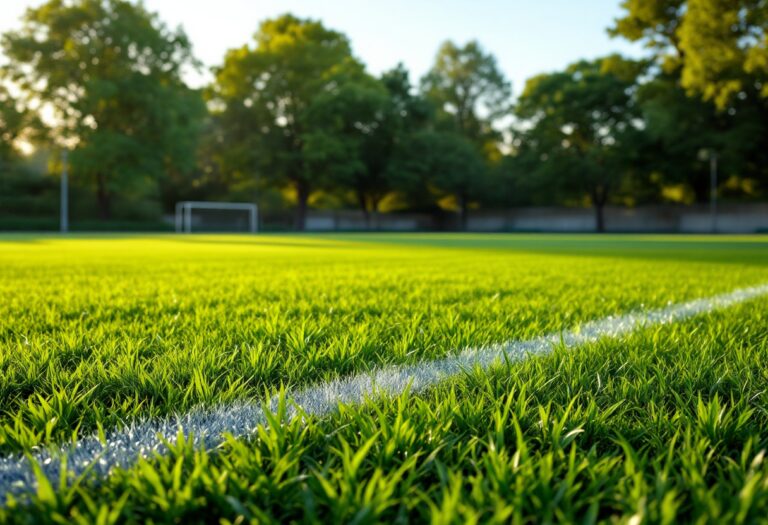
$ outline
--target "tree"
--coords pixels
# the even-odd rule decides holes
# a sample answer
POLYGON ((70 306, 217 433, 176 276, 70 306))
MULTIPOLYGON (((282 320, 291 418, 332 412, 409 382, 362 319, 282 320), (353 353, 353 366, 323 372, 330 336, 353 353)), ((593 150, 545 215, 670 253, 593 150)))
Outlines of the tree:
POLYGON ((469 206, 472 201, 481 197, 486 189, 486 179, 487 169, 483 158, 475 144, 458 133, 442 131, 422 131, 412 135, 409 141, 403 145, 398 157, 398 172, 402 186, 418 191, 419 187, 428 189, 437 194, 437 198, 452 197, 459 211, 459 222, 462 229, 466 226, 469 206))
POLYGON ((317 173, 323 173, 331 189, 348 189, 353 192, 369 226, 371 215, 379 212, 379 205, 383 198, 394 189, 394 183, 397 179, 392 162, 395 149, 400 142, 408 141, 411 133, 425 124, 429 117, 429 107, 423 99, 412 94, 407 71, 400 65, 394 69, 384 73, 380 79, 365 75, 357 75, 321 95, 313 106, 310 116, 312 125, 310 155, 317 153, 319 163, 313 167, 317 173))
POLYGON ((379 202, 390 188, 384 175, 388 137, 388 94, 386 88, 376 79, 368 75, 356 75, 352 79, 341 81, 339 85, 318 96, 308 114, 308 131, 305 135, 305 155, 309 167, 330 190, 352 190, 368 224, 371 213, 377 211, 379 202))
POLYGON ((115 197, 129 195, 139 198, 157 197, 159 179, 171 170, 191 170, 197 121, 205 113, 200 96, 186 87, 180 78, 183 68, 196 64, 191 54, 191 45, 182 30, 171 31, 141 5, 122 0, 77 0, 73 2, 50 0, 41 6, 27 11, 21 29, 4 34, 1 46, 9 61, 5 71, 29 100, 37 100, 54 111, 50 133, 56 141, 75 146, 71 159, 73 176, 95 187, 100 217, 110 219, 115 197))
POLYGON ((31 215, 51 214, 54 210, 53 205, 58 203, 58 195, 56 181, 45 175, 44 167, 46 162, 34 162, 38 159, 23 156, 20 148, 21 142, 36 144, 40 137, 41 126, 36 114, 10 93, 8 89, 0 84, 0 219, 10 219, 31 215))
POLYGON ((764 112, 742 110, 732 113, 716 111, 714 104, 695 97, 688 96, 675 74, 660 73, 641 85, 638 90, 638 101, 646 127, 644 134, 650 149, 644 157, 645 166, 655 173, 660 190, 666 187, 681 187, 685 193, 684 201, 707 202, 711 196, 709 161, 701 157, 702 150, 716 151, 718 155, 724 180, 731 179, 731 183, 738 181, 745 189, 757 184, 759 176, 758 166, 765 166, 768 161, 768 151, 758 146, 765 133, 764 112))
POLYGON ((303 229, 309 197, 312 191, 323 185, 323 181, 313 169, 332 153, 322 149, 335 145, 315 133, 310 122, 314 104, 345 81, 363 74, 363 67, 353 57, 348 39, 341 33, 325 28, 319 21, 300 19, 289 14, 262 23, 256 35, 254 47, 245 46, 228 51, 223 65, 216 70, 216 78, 211 90, 211 96, 222 130, 224 150, 221 154, 224 171, 235 171, 242 177, 255 173, 271 184, 290 187, 295 194, 297 203, 295 221, 297 229, 303 229))
POLYGON ((476 41, 470 41, 461 48, 450 41, 444 43, 438 52, 434 65, 422 81, 422 89, 427 99, 433 102, 438 111, 437 117, 445 127, 461 134, 483 146, 490 136, 496 138, 492 125, 499 118, 507 115, 510 108, 511 87, 497 66, 494 56, 485 52, 476 41))
POLYGON ((484 51, 477 41, 471 41, 461 47, 449 41, 443 44, 439 50, 432 68, 422 80, 421 90, 424 96, 435 108, 435 129, 444 133, 423 134, 414 146, 421 147, 435 147, 446 156, 439 161, 432 152, 424 151, 431 161, 423 163, 424 167, 432 165, 428 170, 437 174, 435 187, 456 197, 462 228, 466 223, 469 201, 480 197, 490 171, 488 167, 475 164, 477 159, 484 163, 500 157, 498 145, 501 136, 494 126, 499 119, 508 115, 511 107, 511 86, 500 70, 493 55, 484 51), (445 148, 451 144, 458 148, 454 153, 445 148), (469 144, 475 148, 474 154, 469 152, 469 144), (448 166, 451 161, 457 162, 458 166, 448 166), (466 173, 459 173, 462 168, 466 169, 466 173), (470 179, 478 176, 476 182, 470 179))
POLYGON ((622 7, 625 12, 623 17, 617 19, 614 26, 609 29, 609 33, 613 36, 622 36, 634 42, 643 40, 647 48, 651 49, 655 56, 662 58, 671 56, 681 59, 683 52, 680 45, 678 30, 685 8, 686 0, 623 0, 622 7))
POLYGON ((744 188, 743 195, 755 195, 768 181, 766 138, 768 134, 768 33, 768 4, 763 0, 626 0, 623 4, 625 13, 610 31, 614 35, 645 43, 652 51, 652 58, 657 67, 651 80, 642 90, 640 98, 647 117, 649 135, 661 140, 657 160, 666 166, 666 176, 679 179, 681 175, 693 190, 699 203, 710 198, 706 166, 697 159, 700 149, 716 150, 727 185, 744 188))
POLYGON ((5 164, 9 163, 18 156, 18 141, 22 139, 31 139, 37 126, 37 120, 34 114, 27 108, 23 107, 17 99, 11 96, 7 88, 0 84, 0 169, 5 164))
POLYGON ((719 109, 726 109, 733 100, 747 92, 757 90, 768 96, 768 85, 764 81, 768 72, 768 4, 763 0, 625 0, 622 6, 626 12, 609 31, 613 36, 622 36, 632 41, 644 41, 667 73, 679 69, 682 85, 690 92, 716 104, 719 109))
POLYGON ((687 9, 678 28, 681 48, 685 56, 682 74, 682 84, 691 91, 701 95, 705 100, 714 101, 719 109, 727 109, 736 97, 746 98, 753 92, 768 98, 768 3, 764 0, 687 0, 687 9))
POLYGON ((622 179, 631 173, 631 163, 626 161, 626 155, 636 147, 637 137, 642 127, 634 93, 637 78, 643 70, 643 65, 617 56, 611 56, 593 61, 581 61, 560 72, 537 76, 528 81, 516 109, 517 115, 524 123, 520 131, 523 151, 536 159, 535 171, 541 182, 578 198, 586 194, 595 210, 597 231, 605 231, 604 207, 612 195, 622 183, 622 179))
POLYGON ((362 146, 361 156, 365 165, 365 176, 360 187, 367 196, 366 200, 370 205, 369 212, 378 213, 379 204, 385 195, 396 189, 398 178, 394 158, 398 147, 412 139, 413 135, 426 127, 432 119, 432 108, 428 101, 418 94, 414 95, 407 70, 401 64, 382 74, 379 80, 386 90, 387 96, 382 110, 378 115, 378 121, 373 133, 367 134, 362 146))

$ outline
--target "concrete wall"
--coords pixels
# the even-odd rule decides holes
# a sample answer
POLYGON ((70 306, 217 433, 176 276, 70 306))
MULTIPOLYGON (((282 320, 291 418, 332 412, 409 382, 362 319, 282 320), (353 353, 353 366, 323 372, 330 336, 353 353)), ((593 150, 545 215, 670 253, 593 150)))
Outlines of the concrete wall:
POLYGON ((436 222, 430 214, 372 214, 367 224, 362 212, 354 210, 342 210, 340 211, 312 211, 308 212, 305 226, 307 231, 362 231, 371 230, 394 231, 426 231, 436 229, 436 222))
MULTIPOLYGON (((482 232, 519 231, 590 232, 595 230, 595 216, 593 210, 586 208, 520 208, 503 211, 470 212, 467 222, 467 230, 482 232)), ((663 232, 704 233, 713 231, 713 220, 707 205, 697 206, 646 206, 633 208, 607 207, 605 211, 606 230, 610 232, 663 232)), ((311 211, 308 215, 306 225, 308 231, 361 231, 370 230, 393 231, 416 231, 455 230, 459 229, 457 217, 449 214, 441 217, 425 214, 377 214, 371 217, 367 225, 362 213, 354 210, 337 211, 311 211)), ((714 230, 723 233, 745 233, 768 232, 768 203, 754 204, 720 205, 714 230)))

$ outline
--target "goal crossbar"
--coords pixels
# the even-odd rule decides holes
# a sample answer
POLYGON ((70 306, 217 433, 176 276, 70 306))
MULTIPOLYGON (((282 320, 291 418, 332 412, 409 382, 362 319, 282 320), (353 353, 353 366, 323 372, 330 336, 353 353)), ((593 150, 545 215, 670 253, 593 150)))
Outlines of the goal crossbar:
POLYGON ((175 212, 175 222, 176 232, 181 233, 192 233, 192 213, 194 209, 215 210, 238 210, 249 212, 249 232, 256 233, 258 228, 257 223, 257 205, 252 203, 234 202, 186 201, 181 201, 176 204, 175 212))

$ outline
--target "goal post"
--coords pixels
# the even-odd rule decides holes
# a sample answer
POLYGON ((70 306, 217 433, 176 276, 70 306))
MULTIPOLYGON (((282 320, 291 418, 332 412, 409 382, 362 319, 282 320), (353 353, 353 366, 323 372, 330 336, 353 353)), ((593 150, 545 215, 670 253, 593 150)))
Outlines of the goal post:
POLYGON ((258 230, 258 209, 256 204, 250 203, 245 203, 197 201, 181 201, 176 204, 175 211, 175 228, 177 233, 192 233, 196 226, 200 226, 199 230, 206 230, 199 223, 201 222, 200 217, 196 216, 196 211, 229 212, 233 214, 237 212, 241 212, 248 217, 244 219, 238 218, 237 223, 243 226, 244 230, 255 234, 258 230))

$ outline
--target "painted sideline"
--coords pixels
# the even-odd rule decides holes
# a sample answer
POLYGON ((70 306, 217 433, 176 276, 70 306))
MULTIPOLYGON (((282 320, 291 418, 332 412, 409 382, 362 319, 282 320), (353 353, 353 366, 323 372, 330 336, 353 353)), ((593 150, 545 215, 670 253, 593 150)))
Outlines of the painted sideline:
MULTIPOLYGON (((532 355, 546 354, 558 345, 573 347, 605 338, 616 338, 642 327, 670 323, 744 302, 768 294, 768 283, 715 296, 672 305, 657 310, 641 311, 590 322, 572 330, 547 335, 525 341, 517 341, 464 351, 439 359, 410 365, 390 366, 287 392, 288 418, 293 419, 302 411, 308 415, 321 416, 331 413, 341 404, 358 404, 373 396, 401 394, 407 387, 413 392, 418 392, 443 380, 477 367, 485 369, 502 359, 513 361, 532 355)), ((0 458, 0 504, 5 504, 9 495, 20 496, 33 492, 37 485, 31 459, 37 463, 43 474, 51 481, 60 479, 62 464, 66 463, 67 472, 73 479, 82 475, 105 477, 115 468, 128 468, 140 459, 167 452, 165 442, 174 442, 180 431, 187 437, 191 434, 196 447, 215 448, 223 443, 225 433, 238 437, 253 435, 258 426, 266 423, 263 404, 255 402, 239 402, 206 409, 199 409, 167 419, 138 421, 125 428, 106 433, 103 441, 96 435, 87 436, 72 444, 41 449, 24 456, 13 455, 0 458)), ((276 411, 279 400, 276 396, 269 401, 269 411, 276 411)))

